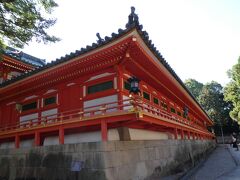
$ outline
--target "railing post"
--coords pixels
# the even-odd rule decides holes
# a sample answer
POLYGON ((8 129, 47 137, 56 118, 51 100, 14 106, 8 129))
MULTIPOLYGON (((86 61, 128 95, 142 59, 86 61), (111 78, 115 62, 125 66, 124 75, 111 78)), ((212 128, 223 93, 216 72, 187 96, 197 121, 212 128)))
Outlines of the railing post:
POLYGON ((104 120, 101 120, 101 133, 102 141, 107 141, 108 139, 108 135, 107 124, 106 120, 102 119, 104 120))
POLYGON ((63 113, 61 113, 59 118, 61 123, 63 120, 63 113))
POLYGON ((106 112, 106 108, 107 109, 105 104, 101 106, 99 110, 100 110, 102 114, 103 116, 106 112))
POLYGON ((83 117, 84 112, 81 110, 82 111, 78 112, 79 118, 80 119, 84 118, 83 117))
POLYGON ((32 127, 33 123, 32 120, 30 120, 29 125, 29 127, 32 127))

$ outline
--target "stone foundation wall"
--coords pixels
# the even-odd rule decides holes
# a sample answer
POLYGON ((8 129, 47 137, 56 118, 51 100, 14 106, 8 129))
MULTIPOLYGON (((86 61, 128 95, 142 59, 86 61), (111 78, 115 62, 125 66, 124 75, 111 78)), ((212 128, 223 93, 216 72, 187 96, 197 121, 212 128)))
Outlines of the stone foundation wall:
POLYGON ((0 180, 84 180, 82 179, 91 180, 121 180, 125 179, 130 180, 151 179, 181 172, 186 170, 191 167, 200 159, 215 148, 215 142, 208 140, 147 140, 145 141, 123 141, 101 142, 96 142, 62 145, 57 145, 31 148, 11 149, 4 149, 0 150, 0 180))

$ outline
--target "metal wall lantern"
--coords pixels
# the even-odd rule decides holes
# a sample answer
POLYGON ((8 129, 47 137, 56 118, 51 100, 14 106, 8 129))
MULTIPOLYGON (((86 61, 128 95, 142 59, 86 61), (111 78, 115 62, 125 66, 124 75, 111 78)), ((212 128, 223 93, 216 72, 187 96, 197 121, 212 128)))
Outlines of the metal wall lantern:
POLYGON ((185 106, 183 109, 183 116, 186 117, 188 116, 188 111, 189 111, 188 107, 185 106))
POLYGON ((140 89, 139 88, 139 84, 140 80, 134 76, 132 78, 131 76, 128 80, 128 81, 130 84, 130 88, 129 93, 131 94, 132 93, 136 94, 141 93, 140 89))
POLYGON ((22 109, 22 104, 18 103, 16 103, 16 107, 15 105, 17 111, 21 113, 22 109))

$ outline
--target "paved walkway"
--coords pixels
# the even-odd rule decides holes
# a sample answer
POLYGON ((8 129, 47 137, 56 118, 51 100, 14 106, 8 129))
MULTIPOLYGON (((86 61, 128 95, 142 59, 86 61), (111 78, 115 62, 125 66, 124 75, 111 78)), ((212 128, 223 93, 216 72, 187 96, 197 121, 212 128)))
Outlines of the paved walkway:
POLYGON ((195 173, 190 177, 188 177, 184 179, 197 180, 240 180, 240 151, 237 151, 228 145, 218 145, 218 146, 207 159, 207 160, 200 165, 195 173))

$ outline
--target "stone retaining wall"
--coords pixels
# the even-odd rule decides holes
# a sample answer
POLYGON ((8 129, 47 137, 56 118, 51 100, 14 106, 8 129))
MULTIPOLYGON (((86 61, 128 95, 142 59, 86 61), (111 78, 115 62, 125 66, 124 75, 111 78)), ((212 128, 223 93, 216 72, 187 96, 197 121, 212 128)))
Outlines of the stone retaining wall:
POLYGON ((79 144, 57 145, 41 147, 16 149, 5 149, 0 150, 0 180, 75 180, 79 179, 94 180, 130 180, 151 179, 177 173, 182 172, 191 167, 201 158, 213 149, 215 148, 215 142, 208 140, 149 140, 147 141, 120 141, 83 143, 79 144))

